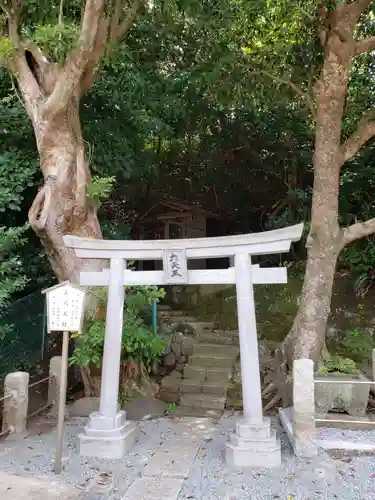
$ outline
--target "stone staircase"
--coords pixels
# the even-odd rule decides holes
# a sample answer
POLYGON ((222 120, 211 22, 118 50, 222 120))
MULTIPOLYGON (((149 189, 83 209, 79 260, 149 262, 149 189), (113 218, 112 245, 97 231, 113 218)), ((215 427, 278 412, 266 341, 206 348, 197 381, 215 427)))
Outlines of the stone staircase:
POLYGON ((187 325, 188 330, 193 330, 194 338, 194 350, 185 367, 182 375, 174 372, 162 380, 162 395, 172 395, 170 402, 180 403, 172 414, 188 416, 206 416, 219 417, 224 410, 226 403, 228 386, 233 374, 239 352, 239 343, 238 332, 230 332, 218 331, 215 324, 200 322, 196 318, 184 316, 179 312, 170 311, 163 316, 168 323, 176 325, 187 325), (173 394, 177 394, 174 399, 173 394))

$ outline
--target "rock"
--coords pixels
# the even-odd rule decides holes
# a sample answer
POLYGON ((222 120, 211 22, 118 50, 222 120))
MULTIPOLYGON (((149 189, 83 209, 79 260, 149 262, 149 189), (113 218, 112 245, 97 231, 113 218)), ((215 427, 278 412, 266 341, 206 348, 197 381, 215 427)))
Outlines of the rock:
POLYGON ((99 410, 100 402, 100 397, 85 397, 75 401, 72 405, 70 409, 70 415, 73 417, 88 417, 91 413, 99 410))
POLYGON ((166 366, 174 366, 176 362, 176 358, 173 352, 169 352, 164 358, 163 363, 166 366))
POLYGON ((185 363, 187 359, 186 356, 180 355, 178 356, 176 356, 176 364, 181 363, 185 363))
POLYGON ((178 362, 176 365, 176 370, 182 374, 184 370, 185 364, 184 362, 178 362))
POLYGON ((182 374, 177 371, 176 370, 176 369, 172 371, 169 375, 169 377, 173 377, 177 379, 181 379, 182 378, 182 374))
POLYGON ((126 403, 124 408, 126 412, 126 416, 128 420, 132 420, 137 421, 160 418, 164 416, 166 406, 164 402, 158 399, 147 399, 143 398, 141 399, 134 399, 126 403))
POLYGON ((161 382, 161 386, 162 390, 167 390, 178 393, 181 381, 181 379, 175 376, 168 376, 164 378, 163 378, 161 382))
POLYGON ((179 393, 174 392, 169 390, 161 390, 160 395, 160 399, 168 403, 178 403, 180 397, 179 393))
POLYGON ((193 353, 194 347, 194 343, 192 339, 191 338, 187 338, 185 337, 183 342, 181 346, 181 353, 186 356, 191 356, 193 353))
POLYGON ((171 344, 171 348, 172 352, 175 354, 177 361, 181 354, 181 343, 173 342, 171 344))
POLYGON ((177 343, 181 344, 185 340, 185 336, 184 334, 180 332, 177 332, 173 334, 171 341, 173 343, 177 343))

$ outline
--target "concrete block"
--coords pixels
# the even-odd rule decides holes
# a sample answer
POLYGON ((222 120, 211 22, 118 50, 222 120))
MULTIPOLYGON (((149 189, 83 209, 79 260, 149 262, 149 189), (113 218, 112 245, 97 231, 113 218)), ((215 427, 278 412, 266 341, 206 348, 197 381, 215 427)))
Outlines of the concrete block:
POLYGON ((95 436, 87 435, 87 429, 85 433, 79 434, 80 455, 109 459, 121 459, 131 450, 135 442, 137 435, 137 427, 135 423, 131 422, 127 422, 123 429, 119 430, 119 435, 115 436, 107 435, 104 431, 101 436, 95 436))
POLYGON ((272 451, 261 452, 261 451, 253 448, 249 449, 234 446, 230 443, 227 443, 226 450, 226 460, 228 464, 233 467, 248 468, 275 468, 281 466, 281 454, 279 445, 272 451))
POLYGON ((236 422, 236 434, 245 439, 267 439, 271 436, 270 431, 270 420, 268 417, 264 417, 262 422, 252 423, 253 422, 248 422, 242 419, 236 422))
POLYGON ((300 359, 294 361, 293 366, 293 425, 294 447, 296 455, 305 458, 310 458, 317 455, 315 420, 314 375, 314 364, 312 360, 308 359, 300 359))
POLYGON ((7 375, 4 382, 4 395, 6 399, 4 401, 2 431, 12 430, 10 432, 22 434, 26 432, 28 408, 28 396, 29 374, 25 372, 15 372, 7 375))

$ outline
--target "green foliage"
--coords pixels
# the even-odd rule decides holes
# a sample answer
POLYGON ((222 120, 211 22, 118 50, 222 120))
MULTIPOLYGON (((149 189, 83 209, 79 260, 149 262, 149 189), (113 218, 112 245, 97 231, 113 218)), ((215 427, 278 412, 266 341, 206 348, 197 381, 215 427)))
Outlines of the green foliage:
MULTIPOLYGON (((153 363, 159 360, 165 349, 165 340, 153 332, 151 328, 147 326, 142 316, 144 312, 144 307, 164 296, 164 290, 153 287, 127 287, 126 292, 126 298, 124 308, 124 316, 121 359, 123 364, 135 363, 145 368, 148 373, 151 371, 153 363)), ((89 368, 94 367, 98 368, 101 366, 104 346, 105 318, 95 318, 87 320, 82 334, 77 337, 75 350, 69 363, 89 368)), ((101 306, 105 301, 105 290, 99 290, 96 296, 101 306)))
POLYGON ((367 362, 371 360, 372 354, 375 344, 372 332, 368 330, 355 329, 355 330, 345 333, 342 339, 340 339, 338 347, 338 352, 341 354, 350 354, 351 358, 356 362, 367 362))
POLYGON ((73 23, 66 23, 37 25, 31 38, 43 51, 47 55, 54 61, 59 62, 64 61, 68 53, 74 46, 77 41, 79 33, 77 26, 73 23))
POLYGON ((360 371, 356 367, 355 362, 351 359, 342 357, 338 355, 331 355, 327 353, 323 357, 322 361, 317 371, 319 373, 339 373, 346 374, 354 376, 360 376, 360 371))
MULTIPOLYGON (((5 228, 0 226, 0 317, 8 305, 13 294, 23 288, 27 281, 26 277, 20 273, 21 262, 14 252, 17 247, 24 243, 23 235, 25 227, 15 228, 5 228)), ((6 325, 0 321, 0 339, 8 332, 12 325, 6 325)))
POLYGON ((104 200, 108 198, 113 189, 115 182, 115 177, 111 176, 109 177, 105 177, 93 176, 92 181, 87 188, 87 196, 94 204, 98 208, 104 200))
POLYGON ((5 61, 12 56, 14 49, 14 47, 11 41, 8 37, 0 36, 0 66, 3 61, 7 62, 5 61))

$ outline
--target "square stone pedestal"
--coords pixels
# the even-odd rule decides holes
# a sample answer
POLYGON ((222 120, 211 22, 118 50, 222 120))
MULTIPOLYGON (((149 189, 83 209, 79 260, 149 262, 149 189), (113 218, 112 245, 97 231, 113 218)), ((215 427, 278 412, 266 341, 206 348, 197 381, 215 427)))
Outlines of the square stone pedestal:
POLYGON ((249 421, 242 420, 236 423, 236 432, 230 434, 230 439, 226 449, 226 459, 228 464, 237 467, 267 467, 265 468, 278 467, 281 465, 281 459, 280 442, 276 439, 276 435, 275 431, 271 430, 269 418, 264 418, 262 423, 253 423, 249 421))
POLYGON ((99 412, 95 412, 90 415, 89 421, 84 429, 84 433, 79 434, 80 455, 87 456, 111 459, 121 459, 130 451, 134 444, 137 432, 137 428, 135 423, 126 420, 126 412, 120 410, 114 418, 104 417, 99 412))

